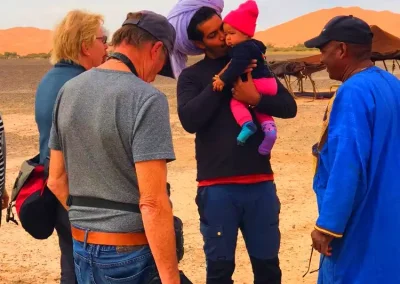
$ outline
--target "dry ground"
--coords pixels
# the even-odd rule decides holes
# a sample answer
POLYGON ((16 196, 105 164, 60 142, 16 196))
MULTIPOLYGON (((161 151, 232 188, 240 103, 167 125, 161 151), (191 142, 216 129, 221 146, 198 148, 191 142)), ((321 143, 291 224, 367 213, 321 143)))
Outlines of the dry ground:
MULTIPOLYGON (((279 195, 282 205, 281 222, 282 242, 280 255, 283 273, 283 283, 291 284, 304 283, 315 283, 317 275, 310 275, 303 279, 302 274, 306 271, 310 250, 310 235, 316 215, 316 202, 311 188, 312 174, 312 166, 311 145, 317 140, 322 116, 327 100, 312 101, 298 98, 298 114, 295 119, 285 120, 278 120, 279 139, 273 151, 272 164, 275 172, 279 195)), ((8 145, 7 160, 7 190, 10 191, 22 161, 36 154, 38 150, 38 134, 34 118, 34 98, 35 90, 40 79, 51 66, 44 60, 0 60, 0 110, 3 114, 8 145)), ((175 214, 183 219, 184 225, 186 254, 181 267, 194 283, 205 283, 205 265, 197 211, 194 199, 196 194, 194 147, 194 136, 186 133, 181 127, 176 112, 175 81, 160 77, 154 84, 168 95, 171 113, 171 121, 177 158, 169 167, 169 177, 173 190, 172 198, 174 203, 175 214)), ((4 216, 0 232, 0 283, 59 283, 59 252, 56 234, 46 241, 33 240, 21 227, 10 223, 5 223, 4 216)), ((252 272, 242 239, 240 237, 237 252, 237 266, 234 278, 237 283, 252 283, 252 272)), ((322 72, 316 76, 317 82, 321 89, 325 89, 331 84, 326 73, 322 72)), ((315 253, 312 268, 318 268, 317 257, 315 253)), ((279 55, 279 58, 294 57, 299 55, 279 55)))

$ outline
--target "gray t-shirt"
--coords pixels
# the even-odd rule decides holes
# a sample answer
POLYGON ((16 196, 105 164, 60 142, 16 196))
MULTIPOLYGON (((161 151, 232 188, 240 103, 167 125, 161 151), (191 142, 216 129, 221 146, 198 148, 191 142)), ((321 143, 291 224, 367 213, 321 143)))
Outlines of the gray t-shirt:
MULTIPOLYGON (((70 195, 79 196, 95 197, 125 203, 139 203, 139 195, 137 177, 134 168, 134 163, 142 161, 164 159, 171 161, 175 159, 169 117, 168 102, 165 95, 149 84, 144 82, 131 73, 98 69, 92 69, 67 82, 60 91, 54 109, 60 104, 58 112, 58 135, 55 126, 55 110, 53 114, 53 124, 49 144, 49 148, 63 151, 68 177, 70 195)), ((98 208, 71 206, 69 213, 71 225, 96 231, 113 232, 135 232, 144 230, 141 215, 136 213, 98 208)))

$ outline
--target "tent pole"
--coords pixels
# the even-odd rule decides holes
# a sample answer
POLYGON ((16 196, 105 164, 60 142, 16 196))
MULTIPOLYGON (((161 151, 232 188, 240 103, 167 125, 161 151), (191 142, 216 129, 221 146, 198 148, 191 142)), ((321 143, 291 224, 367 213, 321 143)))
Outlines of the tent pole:
POLYGON ((387 64, 386 66, 386 62, 387 61, 383 60, 383 63, 385 67, 386 71, 388 71, 387 64))
POLYGON ((296 78, 295 82, 297 82, 297 90, 300 94, 301 91, 301 88, 300 83, 301 85, 300 79, 297 75, 296 78))
POLYGON ((317 99, 317 92, 315 83, 311 76, 311 74, 307 76, 309 77, 309 78, 313 88, 314 98, 313 96, 313 101, 317 99))
POLYGON ((300 89, 301 93, 304 93, 304 84, 303 77, 299 80, 302 80, 300 81, 301 83, 300 87, 301 85, 301 91, 300 89))
POLYGON ((301 83, 300 78, 297 78, 297 88, 298 86, 297 90, 300 94, 301 92, 301 83))
POLYGON ((292 96, 292 97, 296 99, 296 96, 293 91, 291 87, 290 80, 290 76, 288 77, 285 73, 284 77, 285 83, 289 92, 292 96))

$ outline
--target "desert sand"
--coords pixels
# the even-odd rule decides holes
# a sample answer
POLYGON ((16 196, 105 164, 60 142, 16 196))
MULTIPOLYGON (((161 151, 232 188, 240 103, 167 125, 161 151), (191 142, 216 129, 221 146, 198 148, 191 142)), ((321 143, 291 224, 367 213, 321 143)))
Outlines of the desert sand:
MULTIPOLYGON (((308 275, 303 280, 302 275, 306 271, 311 249, 310 234, 317 215, 317 208, 311 184, 313 176, 311 146, 315 143, 319 133, 322 119, 327 100, 312 101, 308 98, 297 99, 298 113, 296 118, 287 120, 277 119, 279 137, 272 155, 272 165, 275 172, 278 194, 282 204, 280 223, 282 238, 280 255, 284 284, 316 283, 316 274, 308 275)), ((10 192, 22 161, 38 153, 38 134, 34 118, 34 98, 35 90, 40 79, 51 66, 44 60, 27 60, 0 60, 0 110, 3 114, 7 138, 7 190, 10 192)), ((172 186, 172 200, 174 204, 175 215, 179 216, 184 221, 185 256, 180 266, 195 284, 205 283, 205 262, 202 246, 197 209, 195 204, 196 184, 195 179, 196 171, 194 153, 194 136, 185 132, 180 125, 176 110, 176 81, 161 77, 156 80, 155 85, 167 95, 169 101, 174 142, 177 160, 169 165, 168 179, 172 186)), ((38 241, 29 236, 21 226, 5 222, 4 215, 0 231, 0 283, 52 284, 59 283, 59 249, 55 232, 48 240, 38 241)), ((242 238, 239 234, 234 280, 240 284, 253 283, 251 267, 242 238)), ((335 82, 330 81, 326 73, 320 72, 315 77, 321 89, 325 89, 335 82)), ((318 269, 318 254, 314 253, 312 269, 318 269)), ((272 59, 282 59, 282 56, 272 56, 272 59)))

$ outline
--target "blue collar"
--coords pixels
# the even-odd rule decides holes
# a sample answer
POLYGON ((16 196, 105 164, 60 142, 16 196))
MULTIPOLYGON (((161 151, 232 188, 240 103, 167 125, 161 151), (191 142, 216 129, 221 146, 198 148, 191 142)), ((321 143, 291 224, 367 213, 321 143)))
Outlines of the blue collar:
POLYGON ((55 65, 55 67, 74 67, 80 69, 84 70, 82 71, 86 71, 86 69, 81 65, 76 63, 71 60, 61 59, 63 60, 58 61, 55 65))

